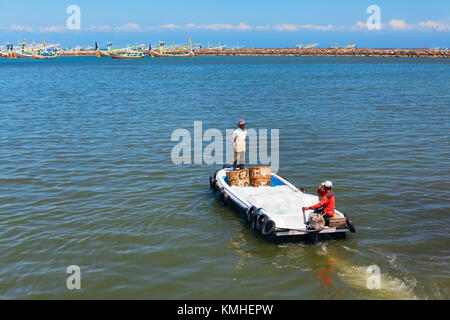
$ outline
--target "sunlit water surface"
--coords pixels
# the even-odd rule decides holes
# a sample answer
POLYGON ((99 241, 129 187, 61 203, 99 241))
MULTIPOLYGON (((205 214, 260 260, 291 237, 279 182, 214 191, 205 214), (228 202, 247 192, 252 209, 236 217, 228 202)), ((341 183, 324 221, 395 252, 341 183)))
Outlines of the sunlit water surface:
POLYGON ((0 298, 63 299, 95 298, 170 299, 449 299, 449 200, 450 196, 449 151, 450 62, 446 60, 363 58, 259 57, 196 57, 192 59, 147 59, 133 61, 65 57, 54 61, 0 60, 0 298), (295 184, 313 190, 322 180, 329 179, 334 183, 338 207, 349 214, 357 228, 357 234, 349 234, 346 240, 325 242, 315 246, 300 244, 278 245, 268 242, 251 230, 233 210, 218 203, 208 188, 208 176, 221 165, 174 165, 171 158, 173 130, 184 127, 193 133, 194 121, 202 121, 203 129, 216 128, 223 132, 234 127, 241 117, 254 129, 279 129, 280 139, 279 173, 295 184), (70 264, 81 267, 81 290, 68 290, 66 269, 70 264), (367 287, 367 267, 378 265, 381 272, 381 288, 372 290, 367 287))

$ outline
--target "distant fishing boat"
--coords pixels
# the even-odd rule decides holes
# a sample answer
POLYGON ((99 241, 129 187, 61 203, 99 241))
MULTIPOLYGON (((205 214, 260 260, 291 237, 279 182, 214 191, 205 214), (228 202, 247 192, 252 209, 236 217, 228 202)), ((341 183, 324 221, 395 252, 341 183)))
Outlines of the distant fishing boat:
POLYGON ((334 48, 335 49, 340 48, 339 44, 338 43, 334 43, 334 45, 332 45, 328 48, 334 48))
POLYGON ((22 42, 20 49, 13 51, 15 58, 19 58, 42 59, 56 59, 59 55, 57 47, 59 46, 59 44, 51 45, 46 45, 45 39, 42 44, 37 46, 34 45, 31 47, 26 48, 26 41, 22 42))
POLYGON ((98 49, 97 43, 96 46, 96 55, 99 57, 110 57, 114 59, 141 59, 145 57, 145 52, 144 54, 145 49, 145 45, 138 45, 130 47, 117 49, 111 49, 113 43, 109 42, 107 51, 102 50, 98 49))
POLYGON ((301 49, 308 49, 316 47, 320 44, 318 43, 311 43, 307 45, 299 44, 295 44, 295 47, 301 49))
POLYGON ((59 55, 56 49, 56 45, 45 45, 45 39, 39 49, 33 51, 33 59, 54 59, 58 58, 59 55), (53 48, 52 51, 48 49, 53 48))
POLYGON ((110 54, 110 57, 113 59, 140 59, 144 58, 144 55, 142 54, 110 54))
POLYGON ((152 50, 151 53, 150 53, 152 57, 194 57, 195 55, 193 51, 191 50, 187 52, 179 51, 162 51, 158 49, 154 49, 156 50, 152 50))
POLYGON ((347 49, 351 49, 356 48, 356 44, 353 44, 351 41, 349 45, 344 48, 347 49))
POLYGON ((98 57, 110 57, 111 50, 112 44, 111 42, 107 43, 107 50, 100 50, 98 47, 97 42, 95 43, 96 55, 98 57))
POLYGON ((3 46, 1 51, 0 52, 0 57, 9 58, 14 59, 12 58, 16 58, 15 57, 13 49, 13 45, 11 44, 5 44, 7 45, 3 46))
POLYGON ((5 57, 12 59, 17 59, 15 58, 24 59, 54 59, 58 57, 58 51, 56 47, 60 45, 46 45, 44 40, 42 44, 37 46, 33 43, 33 45, 27 47, 26 39, 24 42, 19 44, 19 46, 15 48, 12 44, 8 44, 3 47, 7 49, 4 52, 2 49, 0 56, 5 57))
POLYGON ((109 56, 114 59, 141 59, 145 56, 143 52, 135 51, 127 51, 129 52, 117 53, 109 53, 109 56))
POLYGON ((313 44, 309 44, 303 48, 308 49, 313 48, 319 45, 319 43, 315 43, 313 44))
POLYGON ((448 48, 446 47, 432 47, 429 49, 438 50, 448 50, 448 48))
POLYGON ((33 59, 54 59, 58 58, 58 54, 57 52, 53 52, 43 51, 40 50, 35 53, 33 53, 33 59))
POLYGON ((180 47, 175 45, 171 46, 165 46, 164 42, 160 42, 156 49, 151 50, 150 48, 150 55, 153 57, 194 57, 195 55, 193 49, 192 51, 192 46, 191 39, 189 39, 189 47, 185 46, 184 47, 180 47))
POLYGON ((97 57, 110 57, 110 53, 103 51, 99 49, 97 49, 96 53, 97 57))
POLYGON ((16 58, 27 59, 32 59, 33 57, 34 44, 32 47, 27 47, 27 43, 25 38, 24 41, 21 43, 19 48, 13 51, 16 58))
POLYGON ((220 41, 219 44, 217 46, 213 46, 213 49, 217 49, 222 50, 227 48, 229 46, 226 44, 222 44, 220 41))
POLYGON ((8 57, 6 49, 6 45, 4 46, 0 46, 0 58, 6 58, 8 57))
POLYGON ((33 53, 30 51, 22 51, 20 52, 15 52, 15 56, 18 58, 25 59, 32 59, 33 57, 33 53))

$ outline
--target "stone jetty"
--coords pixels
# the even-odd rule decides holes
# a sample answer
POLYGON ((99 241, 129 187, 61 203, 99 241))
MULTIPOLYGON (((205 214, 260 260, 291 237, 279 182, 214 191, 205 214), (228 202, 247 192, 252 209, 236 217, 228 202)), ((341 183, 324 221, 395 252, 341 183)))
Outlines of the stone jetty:
POLYGON ((251 49, 247 48, 242 48, 238 49, 199 49, 195 50, 195 54, 199 56, 337 56, 360 57, 398 57, 421 58, 450 58, 450 50, 428 49, 380 49, 358 48, 312 48, 308 49, 302 48, 255 48, 251 49))

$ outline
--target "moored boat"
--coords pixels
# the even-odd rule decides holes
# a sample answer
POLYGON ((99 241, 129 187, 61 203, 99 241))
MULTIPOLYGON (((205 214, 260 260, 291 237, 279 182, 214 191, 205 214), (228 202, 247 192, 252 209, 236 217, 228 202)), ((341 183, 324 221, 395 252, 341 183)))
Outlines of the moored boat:
POLYGON ((2 57, 13 59, 16 58, 13 45, 11 44, 7 44, 4 46, 5 50, 2 50, 2 57))
POLYGON ((107 50, 103 50, 99 49, 97 42, 95 42, 96 56, 99 57, 110 57, 111 49, 112 47, 112 43, 110 42, 107 43, 107 50))
POLYGON ((191 39, 189 39, 189 46, 177 46, 179 45, 166 46, 164 42, 160 42, 157 46, 157 47, 153 49, 149 48, 151 57, 194 57, 195 55, 193 49, 192 51, 193 45, 192 47, 191 39))
POLYGON ((97 49, 96 53, 97 57, 110 57, 110 53, 107 52, 99 49, 97 49))
POLYGON ((32 59, 33 57, 33 53, 29 51, 18 51, 14 53, 17 58, 26 59, 32 59))
POLYGON ((18 48, 15 48, 14 52, 14 56, 17 58, 24 59, 32 59, 33 57, 34 43, 32 46, 30 45, 27 46, 27 42, 25 38, 23 42, 19 44, 18 48))
POLYGON ((193 51, 192 50, 188 51, 160 51, 159 49, 155 49, 150 52, 150 55, 153 57, 194 57, 195 55, 193 51))
POLYGON ((135 51, 137 52, 133 52, 115 53, 110 53, 109 56, 114 59, 141 59, 145 56, 143 52, 139 52, 135 51))
POLYGON ((114 59, 141 59, 145 57, 144 50, 144 45, 127 46, 126 48, 116 49, 111 49, 112 47, 112 42, 108 43, 108 47, 107 52, 103 51, 97 49, 97 56, 102 57, 110 57, 114 59))
POLYGON ((56 52, 40 51, 36 51, 38 52, 34 52, 32 57, 34 58, 32 59, 54 59, 58 58, 58 53, 56 52))
POLYGON ((25 40, 21 45, 20 49, 14 52, 16 58, 21 58, 44 59, 54 59, 58 58, 59 54, 60 48, 58 50, 59 44, 46 45, 45 39, 42 44, 36 46, 33 42, 33 46, 26 47, 26 42, 25 40))
POLYGON ((299 189, 282 177, 272 172, 270 186, 256 187, 246 187, 231 186, 226 173, 234 170, 230 166, 226 166, 222 169, 217 171, 210 178, 210 186, 224 205, 231 204, 243 214, 245 223, 250 224, 254 230, 259 231, 265 238, 279 242, 294 242, 303 241, 315 243, 321 240, 330 239, 343 239, 348 231, 355 232, 355 228, 347 215, 335 209, 334 220, 342 222, 335 225, 331 222, 329 226, 322 226, 318 228, 312 228, 311 222, 313 210, 301 211, 302 206, 311 206, 320 201, 317 196, 307 193, 303 188, 299 189), (272 200, 270 199, 279 199, 279 205, 272 200))

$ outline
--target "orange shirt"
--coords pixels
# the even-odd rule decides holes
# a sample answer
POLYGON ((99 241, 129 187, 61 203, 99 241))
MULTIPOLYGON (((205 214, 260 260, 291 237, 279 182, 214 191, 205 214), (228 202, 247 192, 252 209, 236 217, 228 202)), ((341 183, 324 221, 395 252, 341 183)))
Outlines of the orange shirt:
POLYGON ((311 209, 316 209, 323 206, 323 210, 328 216, 332 216, 334 215, 335 205, 335 196, 333 192, 332 191, 328 191, 323 197, 321 201, 318 203, 314 205, 309 207, 311 209))

